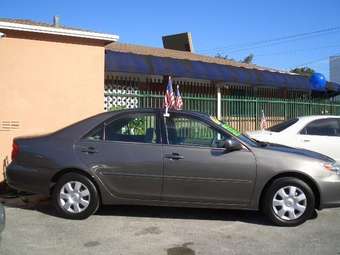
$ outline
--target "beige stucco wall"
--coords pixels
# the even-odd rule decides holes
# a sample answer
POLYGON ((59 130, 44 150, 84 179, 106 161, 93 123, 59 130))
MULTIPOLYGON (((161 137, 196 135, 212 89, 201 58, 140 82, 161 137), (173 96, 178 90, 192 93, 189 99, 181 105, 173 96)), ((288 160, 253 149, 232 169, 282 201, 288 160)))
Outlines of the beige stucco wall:
POLYGON ((82 42, 73 42, 68 39, 66 44, 62 38, 45 40, 41 38, 35 39, 33 35, 30 39, 11 37, 0 38, 0 182, 2 179, 3 161, 6 157, 10 158, 12 139, 17 136, 39 134, 53 131, 73 122, 103 111, 104 69, 104 47, 90 43, 82 42), (4 121, 18 121, 20 126, 17 130, 4 131, 1 124, 4 121))

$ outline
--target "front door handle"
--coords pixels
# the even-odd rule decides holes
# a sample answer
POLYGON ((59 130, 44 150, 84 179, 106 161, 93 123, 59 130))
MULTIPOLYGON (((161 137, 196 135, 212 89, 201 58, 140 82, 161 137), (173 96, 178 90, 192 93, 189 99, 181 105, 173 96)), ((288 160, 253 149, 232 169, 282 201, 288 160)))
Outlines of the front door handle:
POLYGON ((170 154, 165 154, 165 158, 172 160, 177 160, 184 159, 184 156, 183 156, 178 153, 172 153, 170 154))
POLYGON ((83 152, 87 154, 93 154, 98 152, 94 147, 90 146, 91 147, 82 147, 81 152, 83 152))

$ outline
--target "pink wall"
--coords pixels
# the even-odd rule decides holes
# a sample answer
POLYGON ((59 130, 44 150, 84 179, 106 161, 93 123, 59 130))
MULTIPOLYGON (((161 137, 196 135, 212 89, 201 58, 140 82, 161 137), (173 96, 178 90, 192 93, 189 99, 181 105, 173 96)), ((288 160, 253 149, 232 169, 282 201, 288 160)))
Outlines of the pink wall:
POLYGON ((84 40, 74 42, 69 38, 63 42, 63 38, 44 38, 35 38, 31 35, 29 39, 8 35, 7 37, 0 39, 0 164, 0 182, 3 178, 1 165, 6 157, 10 158, 12 139, 17 136, 39 134, 53 131, 76 121, 103 111, 104 75, 104 46, 92 42, 88 43, 84 40), (19 123, 19 129, 8 130, 3 123, 8 121, 15 121, 19 123))

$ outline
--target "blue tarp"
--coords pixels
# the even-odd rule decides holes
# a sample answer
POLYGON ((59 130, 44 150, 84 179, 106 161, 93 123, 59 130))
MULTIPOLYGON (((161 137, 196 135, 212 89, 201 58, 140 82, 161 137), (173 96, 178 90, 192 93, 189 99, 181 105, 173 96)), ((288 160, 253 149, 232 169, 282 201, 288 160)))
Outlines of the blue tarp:
MULTIPOLYGON (((283 73, 237 67, 225 65, 195 61, 153 56, 149 55, 142 55, 131 53, 124 53, 107 50, 105 56, 105 72, 119 72, 134 73, 150 75, 169 75, 176 77, 211 80, 230 82, 242 84, 249 84, 257 86, 263 86, 295 89, 300 90, 311 91, 311 86, 308 77, 283 73)), ((332 88, 335 90, 340 92, 340 84, 333 84, 332 88)))

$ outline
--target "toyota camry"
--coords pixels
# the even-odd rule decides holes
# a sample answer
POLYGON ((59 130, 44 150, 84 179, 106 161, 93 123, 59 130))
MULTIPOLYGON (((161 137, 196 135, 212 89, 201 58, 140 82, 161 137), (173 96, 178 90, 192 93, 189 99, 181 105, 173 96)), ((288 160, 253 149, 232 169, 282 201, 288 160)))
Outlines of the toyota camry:
POLYGON ((315 152, 262 142, 256 142, 224 123, 206 114, 186 111, 169 111, 169 116, 165 116, 163 109, 131 109, 99 114, 71 125, 55 132, 43 136, 15 138, 13 142, 12 160, 6 171, 7 181, 9 185, 17 189, 51 196, 57 211, 63 217, 74 219, 83 219, 96 212, 100 205, 115 204, 127 204, 240 209, 253 210, 262 210, 274 224, 285 226, 292 226, 300 224, 310 218, 315 209, 320 209, 340 206, 340 168, 333 159, 315 152))

